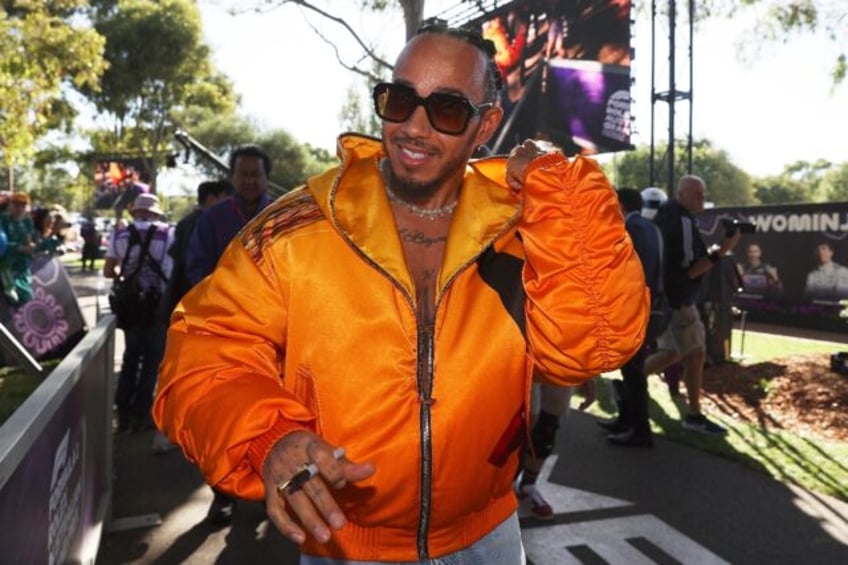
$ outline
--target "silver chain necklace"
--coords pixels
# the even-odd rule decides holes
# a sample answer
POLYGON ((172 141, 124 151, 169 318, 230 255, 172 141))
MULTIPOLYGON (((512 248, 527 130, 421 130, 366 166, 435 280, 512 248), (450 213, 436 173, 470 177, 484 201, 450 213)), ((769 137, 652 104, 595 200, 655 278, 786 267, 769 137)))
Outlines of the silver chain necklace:
POLYGON ((424 208, 408 202, 395 193, 392 189, 384 172, 386 164, 385 158, 380 163, 381 176, 382 174, 387 195, 390 201, 404 207, 415 215, 421 218, 433 221, 451 215, 455 210, 458 204, 458 199, 451 203, 441 207, 433 209, 424 208))
POLYGON ((404 200, 399 196, 393 192, 390 186, 386 184, 386 190, 389 200, 400 205, 408 210, 418 217, 430 220, 434 220, 451 215, 455 210, 458 204, 458 200, 439 208, 431 209, 420 207, 404 200))

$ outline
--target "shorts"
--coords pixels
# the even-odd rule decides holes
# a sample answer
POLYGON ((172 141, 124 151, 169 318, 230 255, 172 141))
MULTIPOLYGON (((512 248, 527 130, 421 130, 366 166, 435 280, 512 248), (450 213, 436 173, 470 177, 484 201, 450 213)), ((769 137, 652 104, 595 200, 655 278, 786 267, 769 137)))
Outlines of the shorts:
POLYGON ((674 351, 682 357, 698 351, 705 351, 705 329, 695 305, 688 305, 673 310, 671 321, 667 328, 657 339, 657 350, 674 351))

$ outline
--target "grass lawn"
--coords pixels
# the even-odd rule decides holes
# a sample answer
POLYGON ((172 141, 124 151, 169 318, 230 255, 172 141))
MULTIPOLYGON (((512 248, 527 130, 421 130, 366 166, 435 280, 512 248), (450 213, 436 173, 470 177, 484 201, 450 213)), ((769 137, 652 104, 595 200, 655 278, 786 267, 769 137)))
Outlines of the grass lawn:
MULTIPOLYGON (((768 474, 780 480, 789 482, 848 501, 848 443, 816 439, 760 425, 753 425, 720 413, 710 412, 709 416, 728 428, 729 432, 725 438, 700 435, 683 430, 680 424, 682 416, 686 411, 685 401, 676 401, 672 399, 664 382, 658 376, 650 376, 649 382, 651 426, 654 434, 739 462, 768 474)), ((848 345, 786 337, 748 331, 745 337, 743 366, 790 355, 848 350, 848 345)), ((615 410, 610 393, 609 380, 620 377, 619 371, 600 376, 597 383, 597 401, 588 411, 604 419, 614 415, 615 410)), ((733 331, 734 354, 739 351, 741 332, 733 331)), ((580 402, 575 399, 575 406, 580 402)))
MULTIPOLYGON (((0 425, 6 421, 11 415, 41 383, 44 379, 31 375, 18 367, 0 367, 0 425)), ((45 370, 45 378, 55 366, 59 365, 59 360, 49 360, 40 363, 45 370)))
MULTIPOLYGON (((741 364, 748 365, 786 356, 815 353, 829 353, 848 350, 848 344, 807 339, 746 331, 742 343, 742 332, 734 329, 731 341, 732 345, 731 355, 735 358, 741 351, 742 355, 741 364)), ((846 322, 846 330, 848 330, 848 322, 846 322)))

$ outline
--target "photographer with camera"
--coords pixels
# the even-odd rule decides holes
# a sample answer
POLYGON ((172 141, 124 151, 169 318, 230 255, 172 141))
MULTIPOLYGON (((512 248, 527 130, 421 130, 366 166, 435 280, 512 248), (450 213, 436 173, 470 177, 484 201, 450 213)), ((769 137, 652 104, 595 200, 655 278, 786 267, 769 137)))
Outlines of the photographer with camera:
POLYGON ((696 306, 702 277, 739 243, 742 232, 736 224, 731 233, 726 233, 720 245, 714 245, 707 249, 693 216, 704 210, 706 184, 701 178, 693 175, 686 175, 679 180, 675 196, 660 207, 655 220, 662 233, 665 247, 664 274, 664 287, 672 309, 672 321, 657 341, 657 351, 648 357, 645 363, 645 375, 655 374, 682 359, 689 411, 682 424, 684 429, 710 435, 724 435, 727 430, 709 419, 701 413, 700 399, 706 348, 706 332, 696 306))

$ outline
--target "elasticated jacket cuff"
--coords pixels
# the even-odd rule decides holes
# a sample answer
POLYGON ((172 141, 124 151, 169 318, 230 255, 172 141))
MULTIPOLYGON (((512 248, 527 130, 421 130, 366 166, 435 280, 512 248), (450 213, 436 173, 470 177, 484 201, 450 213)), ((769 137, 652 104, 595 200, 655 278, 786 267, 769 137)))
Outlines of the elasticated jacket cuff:
POLYGON ((262 475, 264 463, 269 453, 275 444, 288 434, 297 431, 306 431, 310 432, 314 431, 302 422, 279 419, 275 425, 265 433, 253 440, 248 449, 247 453, 247 457, 252 467, 260 476, 262 475))

